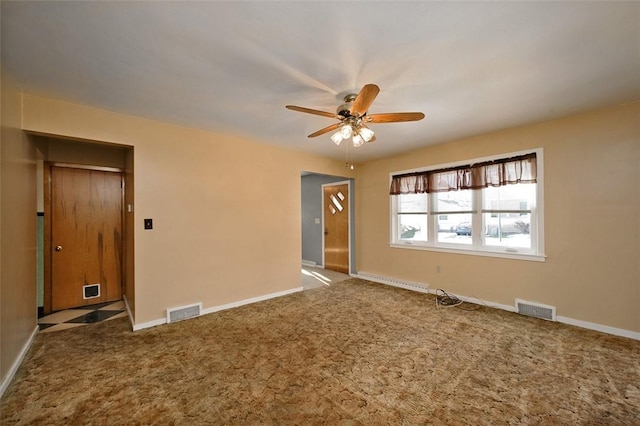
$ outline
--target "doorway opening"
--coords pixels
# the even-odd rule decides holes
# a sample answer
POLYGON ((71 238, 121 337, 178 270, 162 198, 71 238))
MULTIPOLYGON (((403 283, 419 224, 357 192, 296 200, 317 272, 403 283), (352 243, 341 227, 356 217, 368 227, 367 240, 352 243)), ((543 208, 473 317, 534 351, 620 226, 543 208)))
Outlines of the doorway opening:
POLYGON ((37 225, 38 250, 37 277, 38 315, 41 330, 53 331, 105 320, 112 317, 133 316, 134 291, 133 286, 133 147, 85 140, 73 140, 52 135, 31 135, 40 154, 37 163, 37 225))
POLYGON ((355 205, 353 193, 354 179, 308 172, 303 172, 301 177, 302 229, 302 245, 303 285, 304 289, 313 284, 324 285, 348 278, 350 274, 355 272, 355 205))

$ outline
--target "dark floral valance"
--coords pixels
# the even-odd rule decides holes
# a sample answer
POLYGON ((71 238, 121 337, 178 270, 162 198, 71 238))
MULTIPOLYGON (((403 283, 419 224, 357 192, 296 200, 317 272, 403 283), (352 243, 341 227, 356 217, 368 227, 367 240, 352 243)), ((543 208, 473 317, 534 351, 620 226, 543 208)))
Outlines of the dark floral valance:
POLYGON ((441 192, 469 189, 479 189, 491 186, 498 186, 521 183, 535 183, 537 179, 537 169, 536 154, 532 153, 514 157, 448 168, 403 174, 393 176, 390 189, 390 195, 441 192))

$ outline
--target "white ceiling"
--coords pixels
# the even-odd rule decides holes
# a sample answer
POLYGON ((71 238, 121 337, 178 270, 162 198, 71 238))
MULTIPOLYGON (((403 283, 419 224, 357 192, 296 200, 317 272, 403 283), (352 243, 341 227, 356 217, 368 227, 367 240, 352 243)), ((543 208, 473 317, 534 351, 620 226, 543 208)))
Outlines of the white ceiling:
POLYGON ((284 105, 291 104, 333 112, 346 93, 356 93, 365 83, 375 83, 382 89, 369 113, 423 111, 427 117, 420 122, 370 125, 377 135, 377 141, 351 151, 357 163, 430 144, 640 99, 640 2, 141 2, 63 2, 1 1, 2 64, 31 92, 138 116, 212 130, 235 131, 274 143, 342 160, 346 152, 332 143, 328 134, 309 140, 307 134, 333 123, 333 119, 285 110, 284 105))

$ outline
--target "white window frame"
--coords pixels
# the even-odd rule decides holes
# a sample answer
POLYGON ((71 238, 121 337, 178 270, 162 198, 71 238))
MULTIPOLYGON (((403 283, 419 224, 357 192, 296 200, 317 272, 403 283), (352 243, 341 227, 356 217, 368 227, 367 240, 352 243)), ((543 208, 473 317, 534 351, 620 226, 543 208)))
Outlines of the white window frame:
MULTIPOLYGON (((508 158, 531 153, 536 153, 537 170, 536 195, 536 201, 531 210, 530 234, 531 238, 531 249, 513 247, 483 246, 484 235, 480 232, 474 232, 472 245, 449 244, 438 242, 435 233, 438 216, 442 213, 434 211, 435 197, 425 194, 428 198, 427 202, 428 241, 416 241, 400 240, 397 235, 398 227, 398 215, 397 196, 390 195, 390 247, 403 249, 422 250, 451 253, 536 261, 545 261, 544 230, 544 172, 543 149, 538 148, 529 150, 507 153, 486 157, 470 159, 453 163, 435 165, 422 168, 391 172, 389 176, 389 185, 394 176, 408 173, 434 170, 508 158)), ((473 198, 472 229, 481 229, 483 211, 482 206, 482 190, 473 190, 473 198)))

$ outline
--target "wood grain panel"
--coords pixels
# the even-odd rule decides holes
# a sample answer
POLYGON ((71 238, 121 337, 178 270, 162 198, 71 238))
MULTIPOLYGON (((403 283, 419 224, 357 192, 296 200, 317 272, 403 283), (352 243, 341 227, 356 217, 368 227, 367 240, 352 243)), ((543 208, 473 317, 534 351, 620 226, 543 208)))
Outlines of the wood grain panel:
POLYGON ((325 268, 344 273, 349 273, 349 217, 348 184, 323 186, 323 201, 325 232, 324 245, 324 254, 325 268), (332 197, 336 200, 342 210, 336 204, 332 197), (345 199, 338 196, 339 192, 345 199))
POLYGON ((52 310, 56 310, 110 301, 119 300, 122 296, 122 185, 122 177, 120 173, 71 168, 51 167, 51 300, 52 310), (100 298, 83 299, 83 285, 100 284, 100 298), (59 246, 61 250, 55 250, 59 246))

